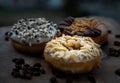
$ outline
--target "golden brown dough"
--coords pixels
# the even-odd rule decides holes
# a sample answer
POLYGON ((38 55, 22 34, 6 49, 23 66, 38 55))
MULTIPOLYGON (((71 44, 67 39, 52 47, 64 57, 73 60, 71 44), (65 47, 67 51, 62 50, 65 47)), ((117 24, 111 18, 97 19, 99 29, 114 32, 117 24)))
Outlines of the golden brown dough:
POLYGON ((99 67, 100 65, 101 59, 103 54, 101 48, 100 50, 100 46, 93 41, 90 37, 75 36, 62 35, 64 36, 60 37, 59 37, 55 39, 54 39, 47 43, 44 51, 44 56, 46 61, 52 65, 50 66, 54 66, 53 67, 66 73, 75 74, 81 73, 85 73, 89 72, 94 69, 99 67))

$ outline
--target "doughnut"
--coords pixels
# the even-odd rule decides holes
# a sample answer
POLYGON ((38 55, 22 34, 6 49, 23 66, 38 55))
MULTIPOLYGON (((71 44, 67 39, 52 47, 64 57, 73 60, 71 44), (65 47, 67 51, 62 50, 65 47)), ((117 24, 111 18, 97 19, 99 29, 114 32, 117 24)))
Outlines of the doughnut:
POLYGON ((20 52, 25 53, 33 54, 36 53, 43 52, 45 46, 48 41, 49 41, 56 36, 57 36, 60 31, 58 30, 57 25, 52 22, 49 21, 44 18, 26 18, 22 19, 18 20, 19 21, 15 24, 13 26, 10 31, 11 35, 10 37, 10 41, 13 47, 20 52))
POLYGON ((108 36, 108 31, 106 26, 102 21, 97 19, 98 18, 92 17, 85 17, 77 18, 69 17, 65 19, 61 22, 60 23, 58 26, 58 27, 63 34, 71 35, 75 35, 82 36, 91 37, 96 43, 101 44, 105 44, 107 42, 108 36))
POLYGON ((44 57, 47 63, 51 65, 51 67, 66 73, 71 74, 80 74, 89 72, 100 67, 101 61, 101 59, 103 55, 103 53, 101 49, 99 44, 95 43, 90 37, 79 36, 75 35, 76 36, 65 35, 60 36, 62 37, 58 37, 54 39, 53 39, 46 44, 44 51, 44 57))

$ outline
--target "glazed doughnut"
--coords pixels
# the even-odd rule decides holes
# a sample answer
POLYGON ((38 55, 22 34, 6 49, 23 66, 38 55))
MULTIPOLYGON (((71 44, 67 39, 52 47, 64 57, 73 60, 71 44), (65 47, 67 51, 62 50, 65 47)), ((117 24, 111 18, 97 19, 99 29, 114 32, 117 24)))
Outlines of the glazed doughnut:
POLYGON ((84 36, 91 37, 95 42, 99 44, 103 44, 107 42, 108 36, 108 31, 106 26, 102 21, 97 19, 98 18, 92 17, 85 17, 77 18, 69 17, 67 18, 60 23, 58 27, 59 27, 59 28, 63 34, 72 35, 84 36))
POLYGON ((94 69, 99 67, 100 65, 101 59, 103 54, 101 48, 100 50, 100 45, 95 43, 90 37, 86 37, 80 36, 75 35, 75 36, 64 35, 55 39, 53 39, 47 43, 44 51, 44 56, 46 61, 54 68, 66 73, 75 74, 81 73, 85 73, 89 72, 94 69))
POLYGON ((10 37, 11 44, 12 44, 15 49, 21 52, 26 53, 38 53, 43 51, 46 44, 46 42, 50 41, 53 38, 57 35, 58 32, 59 34, 59 30, 57 29, 57 25, 52 23, 52 22, 49 21, 44 18, 26 18, 28 19, 23 19, 17 20, 19 21, 15 24, 14 25, 11 29, 10 33, 13 34, 10 37))

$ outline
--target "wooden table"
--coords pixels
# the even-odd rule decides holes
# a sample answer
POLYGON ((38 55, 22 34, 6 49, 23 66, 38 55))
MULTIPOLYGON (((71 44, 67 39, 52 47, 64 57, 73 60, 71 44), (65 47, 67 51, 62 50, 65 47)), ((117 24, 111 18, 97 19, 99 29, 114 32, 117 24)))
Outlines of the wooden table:
MULTIPOLYGON (((6 41, 4 40, 5 36, 5 32, 10 30, 11 27, 1 27, 0 30, 0 83, 50 83, 49 79, 53 76, 55 76, 51 73, 51 69, 45 61, 39 57, 30 56, 18 53, 11 45, 9 41, 6 41), (45 69, 46 73, 47 74, 42 74, 42 75, 37 77, 33 77, 32 80, 29 80, 17 78, 13 78, 11 74, 11 72, 14 67, 14 63, 12 61, 13 58, 18 58, 21 57, 25 59, 26 63, 31 64, 31 65, 35 63, 35 62, 39 62, 41 63, 43 68, 45 69)), ((102 20, 111 31, 112 29, 112 34, 109 35, 109 44, 102 47, 106 47, 104 49, 105 57, 106 59, 102 61, 102 67, 94 72, 93 76, 95 77, 97 83, 120 83, 120 77, 115 74, 115 70, 119 68, 120 68, 120 57, 108 57, 108 55, 106 53, 107 48, 110 47, 114 47, 119 49, 120 47, 117 47, 113 46, 113 42, 116 40, 120 41, 120 39, 116 39, 114 36, 114 35, 119 33, 120 31, 120 25, 118 23, 111 19, 102 17, 97 17, 97 18, 102 20)), ((87 77, 88 76, 79 76, 81 77, 77 79, 73 79, 73 83, 90 83, 90 82, 87 77)), ((65 83, 66 78, 60 79, 62 78, 56 78, 58 79, 58 83, 65 83)), ((43 54, 39 54, 40 57, 43 54)))

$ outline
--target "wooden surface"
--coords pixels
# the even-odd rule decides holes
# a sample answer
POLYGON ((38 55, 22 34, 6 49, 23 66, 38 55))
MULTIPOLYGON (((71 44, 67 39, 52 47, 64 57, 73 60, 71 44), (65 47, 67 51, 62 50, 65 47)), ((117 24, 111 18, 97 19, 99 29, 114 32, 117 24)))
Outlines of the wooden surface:
MULTIPOLYGON (((18 53, 11 45, 9 41, 6 41, 4 40, 5 36, 4 37, 5 32, 10 30, 11 27, 1 27, 0 30, 0 83, 50 83, 49 79, 53 76, 55 76, 51 73, 51 69, 46 62, 42 59, 38 57, 30 56, 18 53), (14 67, 14 63, 12 63, 12 59, 21 57, 25 59, 26 63, 30 64, 34 64, 35 62, 39 62, 41 63, 43 68, 45 69, 46 73, 38 77, 33 77, 33 79, 31 80, 27 80, 18 78, 14 78, 11 76, 11 72, 14 67)), ((112 30, 112 34, 109 35, 109 44, 106 46, 102 46, 106 48, 104 48, 104 54, 106 59, 102 61, 102 65, 101 68, 95 71, 94 72, 93 76, 95 77, 97 83, 120 83, 120 77, 115 74, 115 70, 119 68, 120 68, 120 57, 108 57, 107 52, 106 52, 108 47, 114 47, 113 45, 113 42, 116 40, 120 41, 120 39, 117 39, 113 36, 116 34, 120 33, 120 25, 118 23, 111 19, 99 17, 96 18, 103 20, 106 25, 107 27, 108 25, 109 30, 112 30)), ((81 77, 77 79, 73 79, 73 83, 90 83, 90 82, 87 77, 88 76, 81 76, 81 77)), ((58 83, 65 83, 65 80, 67 79, 56 78, 58 79, 58 83)), ((39 54, 40 57, 43 54, 39 54)), ((120 47, 115 47, 119 49, 120 47)))

